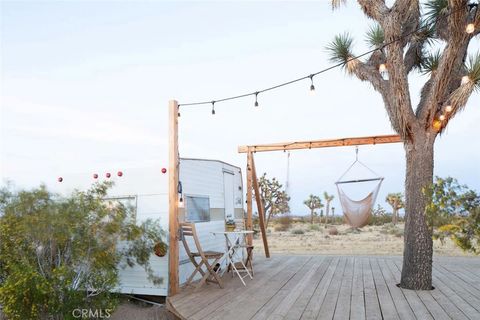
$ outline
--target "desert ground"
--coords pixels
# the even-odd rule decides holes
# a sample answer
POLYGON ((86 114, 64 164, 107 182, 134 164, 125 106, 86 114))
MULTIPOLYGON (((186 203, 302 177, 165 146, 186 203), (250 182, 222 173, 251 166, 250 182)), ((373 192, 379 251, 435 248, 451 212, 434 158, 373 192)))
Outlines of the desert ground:
MULTIPOLYGON (((297 222, 290 225, 287 229, 281 225, 273 223, 267 230, 267 236, 270 252, 280 254, 322 254, 345 255, 403 255, 403 237, 404 225, 400 224, 396 225, 388 224, 377 226, 368 226, 358 229, 353 229, 346 225, 327 225, 326 227, 322 224, 299 223, 297 222), (338 232, 335 236, 334 228, 338 232)), ((452 241, 448 239, 443 243, 439 240, 434 240, 434 255, 449 256, 473 256, 473 254, 466 253, 457 247, 452 241)), ((263 244, 261 236, 258 234, 254 237, 255 254, 263 254, 263 244)))

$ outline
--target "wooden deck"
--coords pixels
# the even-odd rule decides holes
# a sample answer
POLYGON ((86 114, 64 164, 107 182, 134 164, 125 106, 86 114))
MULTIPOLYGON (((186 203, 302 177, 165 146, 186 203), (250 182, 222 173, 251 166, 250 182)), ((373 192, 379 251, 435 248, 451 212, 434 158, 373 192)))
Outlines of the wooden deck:
POLYGON ((416 291, 400 289, 396 285, 399 281, 401 266, 401 257, 325 256, 275 256, 269 259, 256 259, 254 280, 247 279, 247 287, 243 286, 238 278, 232 278, 228 273, 223 277, 226 288, 222 289, 215 285, 208 285, 195 292, 191 289, 185 289, 175 296, 167 299, 167 308, 182 319, 371 319, 480 319, 480 258, 434 258, 433 284, 436 290, 428 291, 416 291))

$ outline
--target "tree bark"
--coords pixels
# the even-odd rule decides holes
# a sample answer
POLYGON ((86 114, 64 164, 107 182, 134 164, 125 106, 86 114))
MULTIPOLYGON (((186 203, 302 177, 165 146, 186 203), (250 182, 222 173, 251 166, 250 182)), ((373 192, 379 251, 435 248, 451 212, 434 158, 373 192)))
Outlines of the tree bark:
POLYGON ((310 223, 313 224, 314 222, 314 209, 311 209, 311 216, 310 223))
POLYGON ((432 287, 432 255, 433 253, 431 233, 427 226, 424 212, 427 202, 423 189, 431 184, 433 180, 434 152, 434 143, 435 137, 434 133, 420 133, 416 132, 415 139, 411 142, 405 142, 406 160, 406 178, 405 189, 406 195, 404 245, 404 255, 400 286, 407 289, 422 290, 430 290, 432 287))
POLYGON ((393 225, 396 225, 398 221, 398 211, 394 206, 392 216, 392 221, 393 225))

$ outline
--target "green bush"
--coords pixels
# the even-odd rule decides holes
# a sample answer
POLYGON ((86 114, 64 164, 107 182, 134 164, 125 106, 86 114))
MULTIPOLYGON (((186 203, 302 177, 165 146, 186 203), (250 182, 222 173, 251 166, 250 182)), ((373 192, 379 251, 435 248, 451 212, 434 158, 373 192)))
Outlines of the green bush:
POLYGON ((313 231, 319 231, 321 230, 321 226, 317 224, 310 224, 309 227, 310 230, 313 231))
POLYGON ((116 304, 116 295, 109 292, 119 284, 118 273, 119 268, 138 264, 144 267, 151 281, 158 284, 163 280, 155 275, 149 263, 155 244, 163 241, 165 234, 160 228, 158 222, 148 220, 139 226, 135 224, 134 209, 122 204, 104 200, 111 183, 94 184, 88 191, 83 192, 77 191, 64 199, 48 192, 44 186, 34 190, 14 192, 8 189, 0 190, 0 303, 7 318, 12 320, 43 319, 73 319, 72 311, 77 308, 100 309, 113 309, 116 304))

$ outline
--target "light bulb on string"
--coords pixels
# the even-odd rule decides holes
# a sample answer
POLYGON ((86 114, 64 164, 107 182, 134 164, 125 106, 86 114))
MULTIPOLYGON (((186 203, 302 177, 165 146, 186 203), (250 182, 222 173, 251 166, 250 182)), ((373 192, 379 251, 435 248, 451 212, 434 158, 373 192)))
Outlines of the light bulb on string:
POLYGON ((314 75, 313 74, 309 76, 311 81, 310 92, 310 94, 314 95, 315 93, 315 87, 313 81, 313 77, 314 75))
POLYGON ((259 106, 258 99, 258 93, 260 92, 256 92, 255 95, 255 101, 254 106, 257 107, 259 106))
POLYGON ((469 5, 468 3, 469 11, 469 18, 470 22, 466 25, 465 32, 468 34, 472 34, 475 30, 475 23, 478 7, 478 3, 470 3, 469 5), (475 10, 473 14, 474 15, 470 17, 470 12, 473 10, 475 10))
POLYGON ((387 70, 386 64, 383 63, 379 65, 379 72, 382 73, 386 72, 387 70))
POLYGON ((452 112, 453 108, 451 105, 447 105, 445 108, 445 111, 448 113, 452 112))
POLYGON ((462 77, 461 82, 462 85, 466 84, 470 82, 470 77, 467 75, 466 75, 462 77))
POLYGON ((212 112, 211 110, 212 115, 215 115, 215 108, 214 104, 215 106, 215 101, 212 101, 212 112))
POLYGON ((442 121, 444 121, 446 117, 445 118, 445 114, 444 116, 443 114, 439 116, 439 120, 442 121))
POLYGON ((475 24, 473 23, 469 23, 468 25, 467 23, 466 30, 465 28, 466 33, 470 34, 474 32, 475 30, 475 24))

